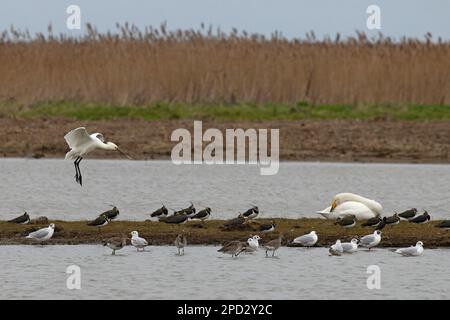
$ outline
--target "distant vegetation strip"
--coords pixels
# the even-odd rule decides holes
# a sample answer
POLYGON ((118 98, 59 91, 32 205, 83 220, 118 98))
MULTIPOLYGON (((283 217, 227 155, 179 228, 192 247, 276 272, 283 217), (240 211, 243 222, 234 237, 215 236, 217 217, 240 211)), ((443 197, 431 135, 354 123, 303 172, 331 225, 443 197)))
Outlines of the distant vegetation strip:
POLYGON ((32 118, 60 117, 81 120, 139 119, 150 120, 193 119, 228 120, 288 120, 311 119, 371 119, 386 118, 404 120, 427 120, 450 119, 450 106, 442 105, 415 105, 401 106, 383 105, 379 106, 321 105, 313 106, 302 102, 294 105, 278 104, 268 104, 258 105, 252 104, 220 105, 197 105, 181 104, 159 103, 147 106, 116 106, 104 104, 88 103, 75 103, 61 102, 59 103, 45 103, 34 106, 20 107, 5 104, 0 106, 0 116, 7 117, 32 118))

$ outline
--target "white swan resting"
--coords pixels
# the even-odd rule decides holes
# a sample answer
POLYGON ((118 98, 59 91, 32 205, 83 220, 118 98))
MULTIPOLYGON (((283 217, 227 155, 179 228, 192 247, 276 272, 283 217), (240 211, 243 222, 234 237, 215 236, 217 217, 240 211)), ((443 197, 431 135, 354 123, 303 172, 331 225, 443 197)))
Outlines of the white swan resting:
POLYGON ((382 211, 382 205, 375 201, 361 196, 356 194, 350 193, 340 193, 333 197, 331 205, 325 209, 321 211, 317 211, 317 213, 328 219, 336 220, 338 217, 342 217, 350 214, 355 215, 357 220, 365 220, 381 215, 382 211))

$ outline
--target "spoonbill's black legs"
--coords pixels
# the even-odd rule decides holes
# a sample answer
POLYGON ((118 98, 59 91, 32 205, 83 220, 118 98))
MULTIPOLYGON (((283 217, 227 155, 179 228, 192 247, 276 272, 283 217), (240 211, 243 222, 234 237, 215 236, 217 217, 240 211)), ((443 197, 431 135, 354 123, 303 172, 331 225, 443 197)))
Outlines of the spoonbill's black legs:
POLYGON ((82 159, 83 158, 79 156, 79 158, 78 156, 74 162, 74 164, 76 172, 75 178, 76 182, 80 184, 81 187, 82 183, 82 177, 79 165, 82 159))

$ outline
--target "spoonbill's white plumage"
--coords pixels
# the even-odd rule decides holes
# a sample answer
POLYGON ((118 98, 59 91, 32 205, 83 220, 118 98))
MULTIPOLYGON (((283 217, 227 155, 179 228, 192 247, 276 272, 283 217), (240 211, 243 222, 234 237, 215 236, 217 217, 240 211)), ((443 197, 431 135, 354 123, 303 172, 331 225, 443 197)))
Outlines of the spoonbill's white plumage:
POLYGON ((401 248, 396 250, 395 253, 399 254, 403 256, 418 256, 422 255, 423 251, 424 251, 423 247, 423 243, 420 241, 418 241, 415 246, 413 246, 406 248, 401 248))
POLYGON ((336 219, 343 216, 354 215, 357 220, 365 220, 381 215, 383 207, 377 202, 373 200, 351 193, 340 193, 333 197, 331 205, 325 209, 321 211, 317 211, 317 213, 328 219, 336 219))
POLYGON ((82 185, 82 177, 79 165, 84 156, 96 149, 113 150, 118 151, 130 159, 132 158, 119 149, 117 145, 111 142, 105 142, 104 136, 100 133, 89 134, 84 127, 79 127, 67 133, 64 137, 68 145, 71 150, 66 153, 65 159, 74 160, 74 162, 76 173, 75 178, 76 182, 82 185))
POLYGON ((144 238, 140 237, 137 231, 132 231, 131 234, 131 243, 139 252, 139 249, 142 249, 142 251, 145 251, 145 247, 148 246, 148 243, 144 238))
POLYGON ((317 243, 318 239, 318 237, 315 231, 311 231, 310 233, 300 236, 294 239, 293 242, 294 243, 300 244, 304 246, 309 247, 313 246, 317 243))
POLYGON ((55 226, 53 223, 48 226, 48 227, 40 229, 36 231, 30 233, 26 238, 36 240, 41 242, 49 240, 53 235, 55 226))

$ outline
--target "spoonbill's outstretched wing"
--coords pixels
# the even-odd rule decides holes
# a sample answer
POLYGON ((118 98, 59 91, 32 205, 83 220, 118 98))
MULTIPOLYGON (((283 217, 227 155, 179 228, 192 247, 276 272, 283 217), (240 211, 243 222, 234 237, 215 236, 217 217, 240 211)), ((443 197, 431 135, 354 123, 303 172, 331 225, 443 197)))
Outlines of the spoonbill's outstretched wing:
POLYGON ((103 134, 99 133, 95 133, 90 136, 92 136, 98 138, 101 142, 105 142, 105 138, 104 138, 103 134))
POLYGON ((71 149, 77 148, 78 147, 92 140, 90 136, 86 130, 85 127, 80 127, 73 130, 72 130, 65 135, 64 138, 71 149))

